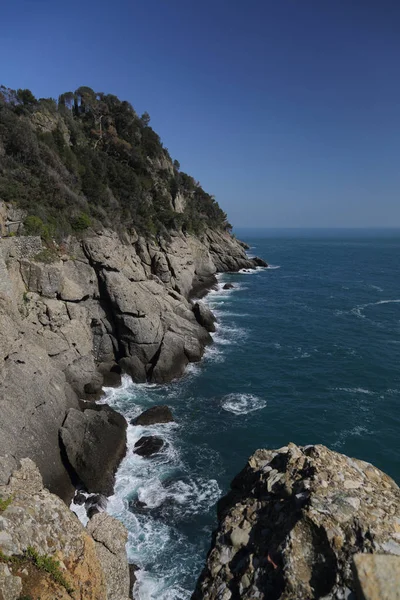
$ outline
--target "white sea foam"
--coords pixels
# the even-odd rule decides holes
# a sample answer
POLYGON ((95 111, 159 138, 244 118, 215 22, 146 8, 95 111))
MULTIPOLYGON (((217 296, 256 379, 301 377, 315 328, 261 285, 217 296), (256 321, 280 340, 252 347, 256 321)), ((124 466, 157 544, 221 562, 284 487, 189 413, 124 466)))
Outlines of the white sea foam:
POLYGON ((370 284, 370 287, 378 291, 378 292, 382 292, 385 290, 379 286, 372 284, 370 284))
POLYGON ((362 304, 357 306, 353 308, 350 312, 360 318, 365 318, 364 310, 369 307, 395 303, 395 304, 400 303, 400 299, 393 299, 391 300, 382 300, 375 302, 362 304))
POLYGON ((251 394, 232 393, 228 395, 223 399, 222 404, 223 409, 236 415, 240 415, 263 409, 268 404, 265 400, 251 394))
POLYGON ((180 586, 168 586, 168 583, 163 580, 165 579, 155 579, 148 574, 145 570, 141 569, 135 573, 137 581, 134 588, 134 596, 139 600, 189 600, 191 593, 180 586))
POLYGON ((257 266, 258 267, 251 268, 245 269, 247 268, 240 269, 238 272, 242 274, 250 274, 259 273, 259 272, 269 268, 271 267, 267 267, 257 266))
POLYGON ((342 391, 353 394, 358 394, 373 395, 376 393, 372 391, 367 389, 356 387, 358 388, 356 388, 336 387, 338 388, 333 388, 334 391, 342 391))
POLYGON ((347 429, 340 431, 338 437, 337 441, 332 444, 332 448, 339 448, 343 446, 347 438, 351 437, 360 436, 370 435, 374 434, 374 432, 361 425, 357 425, 351 429, 347 429))
POLYGON ((279 265, 268 265, 266 268, 266 269, 270 270, 274 270, 279 269, 282 267, 279 265))

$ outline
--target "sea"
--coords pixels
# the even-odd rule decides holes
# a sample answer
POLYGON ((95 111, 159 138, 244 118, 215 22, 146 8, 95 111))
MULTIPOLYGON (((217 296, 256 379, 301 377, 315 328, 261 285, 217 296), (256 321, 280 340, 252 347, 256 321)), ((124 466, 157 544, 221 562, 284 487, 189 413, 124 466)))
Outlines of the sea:
POLYGON ((135 594, 142 600, 188 600, 192 594, 210 545, 212 531, 216 526, 216 501, 229 490, 230 481, 244 466, 249 456, 258 448, 279 448, 290 442, 298 444, 323 444, 336 451, 374 463, 400 483, 400 279, 399 274, 400 230, 238 230, 236 234, 250 245, 249 255, 258 255, 268 261, 270 267, 219 276, 217 289, 211 291, 204 300, 219 318, 214 340, 201 363, 190 366, 182 379, 167 385, 133 384, 127 377, 119 389, 106 389, 105 400, 129 420, 155 404, 167 404, 174 413, 175 423, 145 427, 128 426, 128 452, 117 473, 115 495, 109 499, 107 511, 125 524, 129 532, 128 550, 129 560, 138 566, 135 594), (143 434, 163 437, 165 444, 161 454, 143 459, 131 452, 135 443, 143 434), (230 290, 222 290, 228 281, 235 286, 230 290))

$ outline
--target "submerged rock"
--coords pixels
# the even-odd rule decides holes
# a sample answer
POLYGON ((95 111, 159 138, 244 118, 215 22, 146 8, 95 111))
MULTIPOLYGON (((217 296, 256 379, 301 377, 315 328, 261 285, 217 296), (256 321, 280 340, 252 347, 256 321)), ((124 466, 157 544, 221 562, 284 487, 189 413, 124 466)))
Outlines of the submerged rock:
POLYGON ((163 439, 155 436, 144 436, 137 441, 134 447, 134 453, 139 455, 143 457, 149 457, 157 453, 161 450, 164 445, 163 439))
POLYGON ((146 426, 160 423, 164 423, 173 422, 174 420, 172 413, 169 407, 165 405, 158 405, 150 408, 146 410, 137 417, 131 420, 131 424, 134 425, 146 426))
POLYGON ((229 494, 220 500, 218 507, 219 526, 213 537, 212 547, 193 596, 194 600, 241 599, 312 600, 320 598, 333 599, 349 598, 356 588, 352 566, 352 558, 355 553, 400 554, 399 526, 400 520, 400 490, 392 479, 368 463, 333 452, 321 445, 301 447, 290 444, 279 450, 259 450, 250 458, 246 468, 233 480, 229 494))

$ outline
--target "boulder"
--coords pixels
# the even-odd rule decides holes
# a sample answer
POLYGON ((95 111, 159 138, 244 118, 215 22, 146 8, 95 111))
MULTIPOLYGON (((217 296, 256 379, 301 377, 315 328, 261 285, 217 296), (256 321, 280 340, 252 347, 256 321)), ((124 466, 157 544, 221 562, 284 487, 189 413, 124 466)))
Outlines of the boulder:
POLYGON ((172 413, 168 406, 164 405, 158 405, 150 408, 146 410, 137 417, 131 420, 131 424, 134 425, 147 426, 160 423, 164 423, 173 422, 174 420, 172 413))
MULTIPOLYGON (((368 463, 333 452, 321 445, 300 447, 291 444, 278 450, 259 450, 250 458, 246 467, 232 482, 230 493, 218 503, 218 528, 213 537, 212 547, 193 596, 194 600, 240 599, 313 600, 321 598, 343 599, 352 597, 357 587, 352 566, 352 558, 355 553, 385 555, 400 555, 399 528, 400 490, 392 479, 368 463)), ((356 558, 357 579, 366 579, 365 572, 376 573, 381 560, 392 558, 384 555, 377 561, 356 558)), ((370 600, 384 596, 364 596, 370 600)))
POLYGON ((208 308, 205 304, 201 302, 196 302, 193 307, 193 311, 197 321, 203 327, 209 332, 215 332, 216 328, 215 327, 216 318, 212 312, 210 308, 208 308))
POLYGON ((225 290, 229 290, 234 288, 235 286, 231 283, 226 283, 225 285, 224 283, 223 289, 225 290))
POLYGON ((185 339, 181 334, 171 331, 167 331, 164 336, 154 365, 149 369, 148 375, 150 380, 157 383, 167 383, 182 376, 189 361, 188 357, 185 351, 185 339))
POLYGON ((143 457, 149 457, 157 453, 161 450, 164 445, 163 439, 155 436, 142 436, 135 444, 133 452, 143 457))
POLYGON ((83 412, 74 409, 70 409, 60 431, 60 438, 64 448, 66 456, 76 475, 90 493, 101 493, 107 496, 112 494, 115 479, 114 474, 126 451, 126 433, 127 423, 121 415, 106 405, 101 405, 93 409, 88 409, 83 412))
POLYGON ((123 357, 119 362, 119 365, 123 372, 130 376, 133 381, 137 383, 141 383, 145 382, 147 378, 145 366, 141 360, 136 356, 131 356, 127 357, 123 357))

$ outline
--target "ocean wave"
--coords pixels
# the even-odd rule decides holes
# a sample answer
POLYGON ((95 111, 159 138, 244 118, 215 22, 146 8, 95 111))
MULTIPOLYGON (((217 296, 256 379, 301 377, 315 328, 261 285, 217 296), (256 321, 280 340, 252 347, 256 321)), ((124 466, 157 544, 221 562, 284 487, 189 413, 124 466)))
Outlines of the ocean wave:
POLYGON ((238 273, 243 274, 253 274, 258 273, 267 269, 271 267, 267 266, 267 267, 258 266, 257 267, 249 268, 248 269, 244 268, 239 270, 238 273))
POLYGON ((331 447, 335 449, 342 447, 345 443, 348 438, 358 436, 372 435, 376 432, 370 430, 364 426, 359 425, 350 429, 346 429, 339 432, 337 441, 332 444, 331 443, 331 447))
POLYGON ((223 409, 236 415, 241 415, 260 410, 266 407, 267 403, 264 399, 258 398, 257 396, 250 394, 233 393, 228 395, 223 399, 222 404, 223 409))
POLYGON ((135 573, 137 581, 134 588, 134 597, 140 600, 189 600, 191 596, 191 592, 179 586, 169 586, 167 582, 165 582, 163 578, 159 579, 155 579, 149 575, 149 573, 141 569, 135 573))
POLYGON ((369 307, 375 306, 396 303, 394 304, 400 303, 400 299, 394 299, 390 300, 382 300, 375 302, 367 303, 359 305, 350 310, 350 312, 360 318, 365 318, 364 310, 369 307))
POLYGON ((279 269, 282 267, 279 265, 272 265, 270 264, 266 267, 265 268, 269 270, 274 270, 279 269))
POLYGON ((343 391, 348 393, 357 394, 373 395, 376 393, 372 391, 367 389, 358 387, 356 388, 339 387, 335 387, 334 389, 333 387, 333 391, 343 391))

